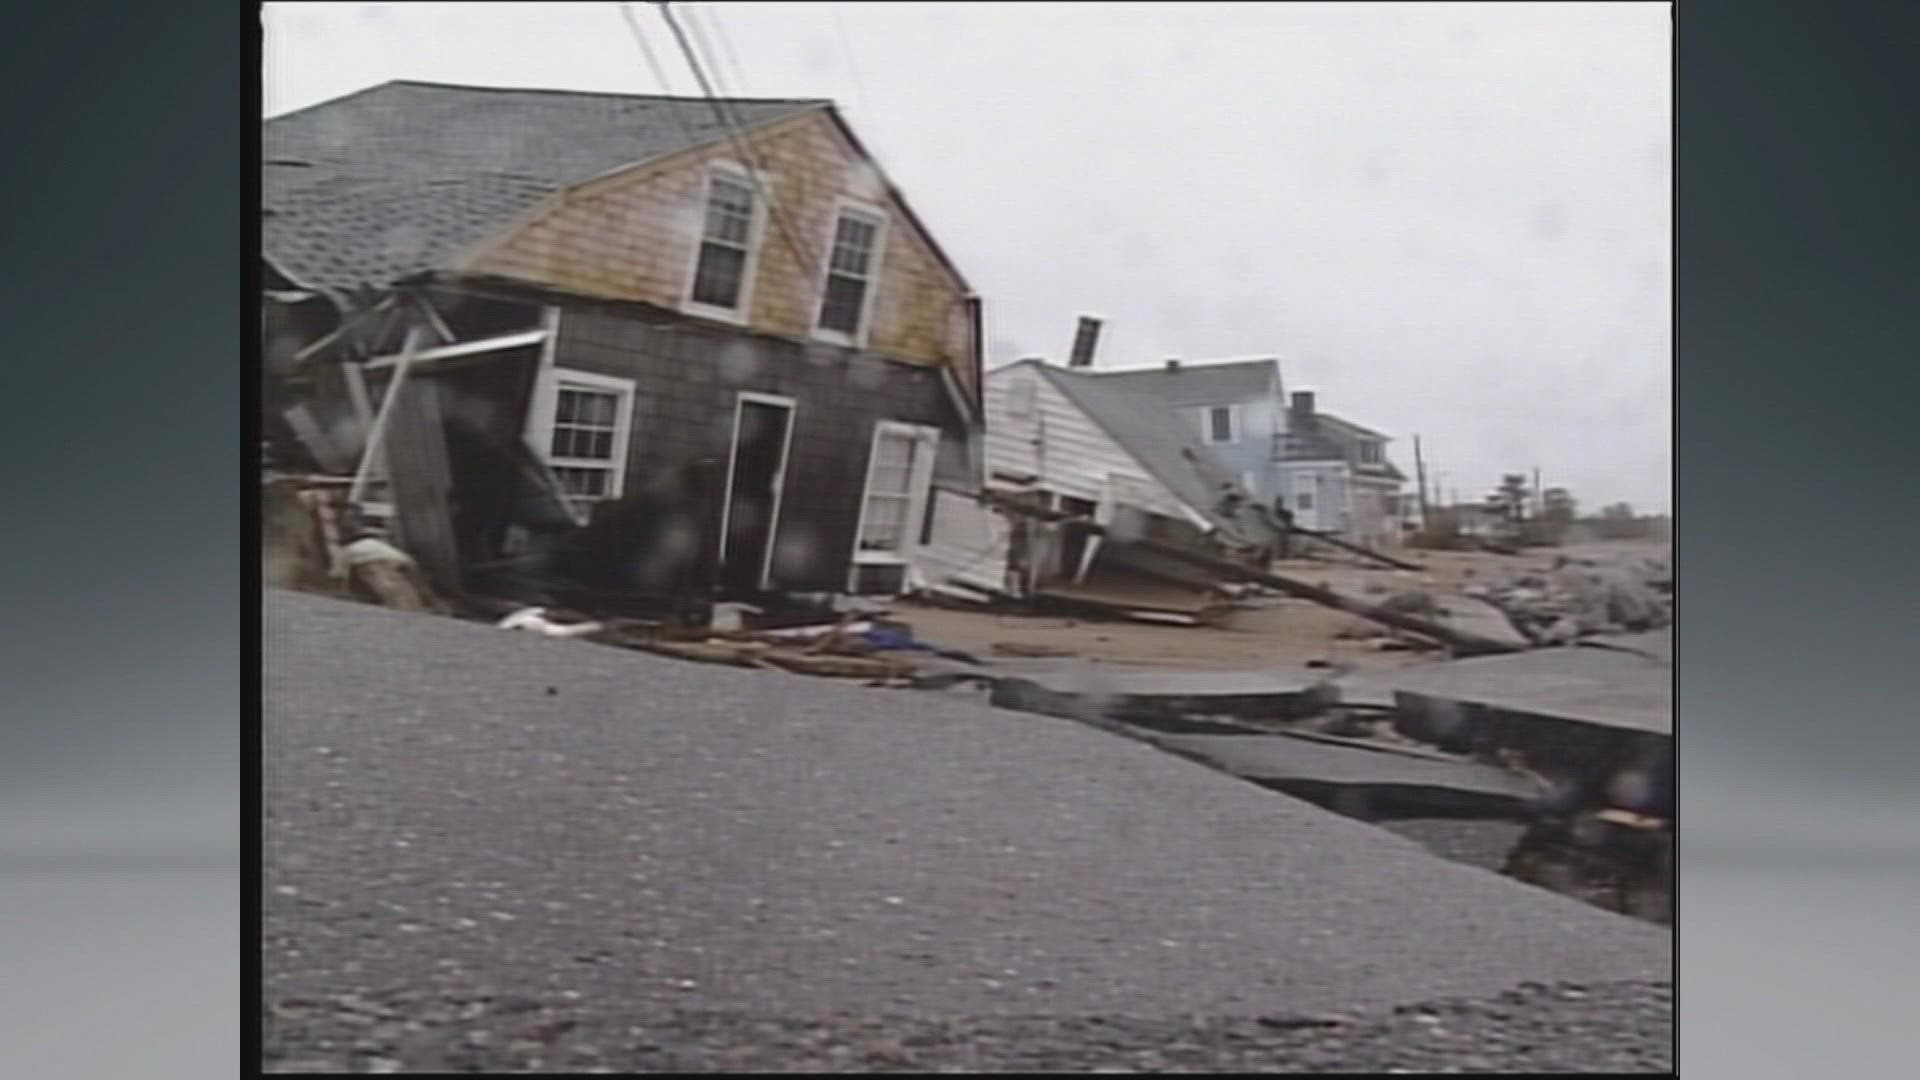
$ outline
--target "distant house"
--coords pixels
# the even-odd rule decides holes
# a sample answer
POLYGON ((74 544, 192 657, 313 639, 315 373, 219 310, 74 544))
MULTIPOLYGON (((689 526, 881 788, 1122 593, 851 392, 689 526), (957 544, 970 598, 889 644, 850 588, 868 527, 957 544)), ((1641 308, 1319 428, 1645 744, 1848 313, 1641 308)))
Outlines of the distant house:
MULTIPOLYGON (((998 368, 987 374, 985 392, 987 485, 1039 509, 1088 516, 1111 527, 1119 541, 1037 553, 1018 551, 1018 535, 1001 516, 974 506, 963 493, 936 494, 931 541, 920 553, 916 570, 925 583, 952 582, 1019 594, 1021 583, 1006 584, 1008 573, 1029 583, 1051 577, 1083 578, 1098 555, 1139 568, 1151 560, 1125 550, 1125 537, 1146 537, 1259 559, 1273 547, 1277 537, 1271 517, 1228 467, 1213 454, 1185 416, 1165 408, 1157 397, 1126 380, 1031 359, 998 368)), ((1176 578, 1192 576, 1166 567, 1155 567, 1176 578)))
POLYGON ((355 499, 369 515, 396 517, 412 550, 453 580, 512 551, 532 500, 505 493, 509 458, 531 452, 596 544, 587 567, 608 591, 641 594, 710 579, 722 595, 898 590, 921 538, 932 483, 977 490, 981 477, 981 311, 973 289, 829 101, 764 99, 711 100, 392 82, 266 121, 263 139, 263 248, 270 426, 283 451, 356 472, 355 499), (400 488, 448 485, 449 536, 400 488), (368 454, 365 437, 388 415, 391 436, 368 454), (450 476, 407 479, 439 454, 450 476))
POLYGON ((1357 543, 1378 547, 1398 541, 1406 511, 1400 490, 1406 478, 1385 455, 1389 436, 1316 409, 1315 393, 1298 390, 1291 395, 1278 465, 1296 526, 1335 533, 1357 543))

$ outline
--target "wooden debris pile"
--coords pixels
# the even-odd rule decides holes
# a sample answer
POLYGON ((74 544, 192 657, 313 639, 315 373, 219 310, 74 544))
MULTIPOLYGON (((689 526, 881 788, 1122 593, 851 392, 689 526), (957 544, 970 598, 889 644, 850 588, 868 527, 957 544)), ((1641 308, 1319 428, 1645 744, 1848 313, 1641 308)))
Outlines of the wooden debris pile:
POLYGON ((384 531, 358 521, 347 502, 345 486, 332 476, 268 475, 263 483, 263 567, 268 585, 374 603, 398 610, 446 614, 452 608, 430 585, 414 558, 391 542, 384 531))

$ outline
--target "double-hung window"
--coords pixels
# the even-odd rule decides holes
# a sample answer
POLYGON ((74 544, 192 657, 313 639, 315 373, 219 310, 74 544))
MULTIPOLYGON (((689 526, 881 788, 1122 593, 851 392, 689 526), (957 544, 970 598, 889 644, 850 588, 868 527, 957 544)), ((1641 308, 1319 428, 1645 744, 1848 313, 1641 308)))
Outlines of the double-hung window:
POLYGON ((842 203, 835 220, 817 325, 820 336, 847 344, 859 345, 866 331, 879 265, 885 220, 879 213, 842 203))
POLYGON ((924 506, 930 484, 933 461, 939 434, 933 429, 884 421, 875 430, 856 546, 856 562, 885 562, 905 560, 914 531, 913 524, 924 506))
POLYGON ((621 497, 633 408, 634 383, 630 380, 559 369, 551 374, 550 420, 544 441, 545 456, 568 499, 583 519, 594 502, 621 497))
POLYGON ((1237 440, 1237 429, 1234 406, 1211 406, 1207 411, 1207 434, 1209 443, 1231 443, 1237 440))
POLYGON ((689 297, 689 306, 702 311, 737 317, 744 313, 758 229, 755 187, 747 176, 728 170, 716 169, 709 174, 701 237, 689 297))

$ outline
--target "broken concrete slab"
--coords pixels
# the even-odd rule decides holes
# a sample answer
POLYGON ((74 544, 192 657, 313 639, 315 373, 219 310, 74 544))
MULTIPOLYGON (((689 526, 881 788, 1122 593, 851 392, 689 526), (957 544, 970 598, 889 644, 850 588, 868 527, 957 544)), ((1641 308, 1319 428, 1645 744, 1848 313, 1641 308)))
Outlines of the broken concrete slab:
POLYGON ((1501 872, 1508 863, 1511 853, 1524 834, 1527 825, 1519 822, 1481 819, 1409 818, 1379 822, 1381 828, 1418 843, 1442 858, 1496 873, 1501 872))
POLYGON ((1396 705, 1395 688, 1390 674, 1370 673, 1341 674, 1334 680, 1340 692, 1341 705, 1386 709, 1393 709, 1396 705))
POLYGON ((1228 733, 1245 730, 1241 725, 1213 722, 1209 719, 1248 720, 1289 720, 1311 715, 1338 703, 1338 689, 1317 672, 1290 669, 1244 672, 1196 672, 1118 669, 1089 664, 1065 664, 1002 674, 994 679, 991 703, 997 707, 1071 718, 1129 721, 1167 730, 1228 733))
POLYGON ((1519 775, 1479 762, 1435 760, 1278 736, 1241 736, 1148 734, 1147 739, 1156 746, 1352 817, 1369 820, 1411 817, 1443 817, 1522 818, 1544 790, 1519 775))
POLYGON ((1615 649, 1638 653, 1668 665, 1673 663, 1673 635, 1671 626, 1644 633, 1604 635, 1584 639, 1578 643, 1583 646, 1615 649))
POLYGON ((1556 813, 1612 805, 1669 818, 1673 812, 1672 666, 1658 659, 1658 635, 1653 636, 1650 653, 1609 648, 1568 647, 1410 668, 1396 675, 1396 709, 1392 727, 1401 734, 1449 750, 1494 759, 1514 755, 1558 785, 1552 800, 1556 813))
MULTIPOLYGON (((1391 677, 1400 708, 1449 703, 1519 714, 1543 716, 1612 728, 1672 735, 1672 668, 1653 657, 1620 650, 1572 647, 1543 649, 1497 657, 1474 658, 1407 668, 1391 677)), ((1657 644, 1658 635, 1635 635, 1657 644)), ((1666 655, 1671 656, 1670 633, 1666 655)))

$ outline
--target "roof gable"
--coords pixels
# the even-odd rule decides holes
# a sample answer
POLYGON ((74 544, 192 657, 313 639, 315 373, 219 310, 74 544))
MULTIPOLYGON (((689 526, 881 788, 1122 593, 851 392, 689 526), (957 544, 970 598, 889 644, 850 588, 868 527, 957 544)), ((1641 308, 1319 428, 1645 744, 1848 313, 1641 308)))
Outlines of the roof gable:
MULTIPOLYGON (((398 80, 265 121, 263 133, 263 245, 266 257, 287 276, 308 285, 339 287, 385 284, 409 274, 442 267, 454 254, 488 237, 562 189, 728 136, 709 99, 467 87, 398 80)), ((743 131, 829 106, 822 100, 723 99, 743 131)))

